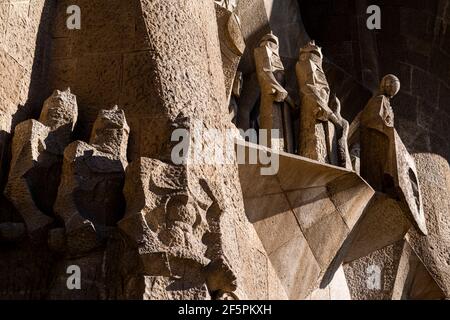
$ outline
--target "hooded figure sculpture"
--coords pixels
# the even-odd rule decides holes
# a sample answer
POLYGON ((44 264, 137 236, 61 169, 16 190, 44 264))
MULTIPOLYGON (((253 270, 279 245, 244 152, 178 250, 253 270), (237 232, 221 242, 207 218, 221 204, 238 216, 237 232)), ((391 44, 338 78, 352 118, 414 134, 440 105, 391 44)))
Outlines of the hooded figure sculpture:
POLYGON ((361 175, 376 191, 383 192, 400 201, 405 211, 410 213, 413 221, 423 234, 427 234, 425 218, 415 162, 398 135, 394 127, 394 113, 389 101, 400 91, 400 81, 396 76, 389 74, 382 79, 379 91, 368 103, 361 114, 360 125, 361 167, 361 175))

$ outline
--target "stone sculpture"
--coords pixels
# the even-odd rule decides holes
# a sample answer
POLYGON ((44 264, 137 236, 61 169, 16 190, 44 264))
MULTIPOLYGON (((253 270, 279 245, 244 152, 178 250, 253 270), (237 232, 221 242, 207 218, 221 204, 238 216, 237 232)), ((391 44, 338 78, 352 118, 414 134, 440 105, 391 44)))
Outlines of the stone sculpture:
POLYGON ((261 91, 260 114, 260 129, 267 130, 268 147, 278 151, 283 151, 285 147, 283 132, 283 103, 288 96, 288 92, 283 88, 284 80, 284 68, 279 53, 279 43, 278 38, 271 33, 269 33, 262 38, 258 47, 254 51, 257 75, 261 91), (270 130, 278 130, 278 137, 272 134, 270 130))
POLYGON ((234 275, 221 253, 220 210, 206 186, 196 183, 187 173, 185 167, 170 165, 154 159, 141 158, 131 163, 127 170, 124 192, 127 202, 126 216, 119 223, 119 227, 139 252, 145 276, 151 279, 147 292, 159 292, 169 285, 174 288, 173 292, 164 298, 170 299, 182 294, 184 298, 217 297, 223 296, 223 292, 232 293, 236 288, 234 275), (184 290, 188 283, 191 289, 184 290))
POLYGON ((341 117, 339 112, 340 104, 338 100, 332 99, 331 104, 335 110, 329 107, 330 99, 330 89, 324 72, 322 66, 323 56, 320 47, 317 46, 314 41, 310 41, 307 45, 300 49, 300 53, 299 60, 296 67, 296 72, 298 81, 301 100, 300 123, 299 146, 298 150, 300 155, 315 160, 325 163, 329 163, 350 168, 348 148, 345 135, 348 135, 348 123, 341 117))
POLYGON ((400 89, 400 81, 394 76, 388 75, 382 80, 378 94, 373 97, 368 103, 362 112, 360 121, 361 133, 361 175, 377 190, 383 192, 389 191, 388 188, 393 188, 393 179, 395 170, 392 156, 394 156, 394 141, 392 141, 394 128, 394 114, 389 100, 394 97, 400 89))
POLYGON ((12 144, 12 158, 8 181, 5 190, 5 194, 22 216, 29 234, 33 235, 49 226, 53 222, 52 213, 52 208, 59 182, 59 175, 62 162, 62 155, 66 146, 70 143, 71 135, 77 120, 78 112, 76 97, 68 89, 64 91, 55 91, 45 102, 39 120, 28 120, 16 126, 12 144))
MULTIPOLYGON (((119 1, 90 0, 83 12, 83 31, 67 33, 67 1, 0 1, 0 194, 6 185, 8 199, 0 195, 0 299, 61 299, 65 300, 166 299, 441 299, 450 297, 449 225, 449 147, 446 142, 449 88, 445 50, 450 34, 437 27, 430 41, 440 42, 426 52, 431 59, 408 59, 422 52, 422 47, 390 50, 398 34, 387 25, 380 45, 390 57, 377 57, 372 37, 353 37, 350 45, 334 35, 327 35, 330 26, 325 15, 319 24, 314 23, 324 1, 280 1, 266 0, 224 1, 141 0, 119 1), (208 151, 225 151, 221 132, 234 135, 237 131, 230 122, 228 106, 234 113, 239 103, 238 129, 258 128, 260 90, 254 60, 254 49, 271 28, 278 33, 281 53, 276 52, 278 41, 269 39, 260 51, 264 60, 260 69, 268 89, 264 94, 270 115, 281 112, 278 125, 286 152, 295 152, 300 143, 292 134, 305 121, 305 141, 321 162, 283 152, 270 157, 270 172, 262 156, 267 149, 238 138, 234 142, 245 151, 245 160, 214 165, 183 149, 187 164, 179 166, 171 164, 175 129, 201 129, 202 133, 186 139, 208 159, 208 151), (347 98, 341 107, 350 114, 370 99, 373 75, 389 66, 398 67, 409 83, 400 102, 417 101, 402 121, 402 137, 408 138, 408 147, 417 151, 412 159, 395 130, 388 89, 399 83, 393 78, 385 83, 383 91, 372 100, 374 115, 361 129, 361 114, 350 128, 340 113, 340 102, 329 90, 334 87, 347 98), (64 130, 50 124, 45 116, 22 127, 16 125, 40 112, 42 93, 70 86, 76 90, 80 113, 75 134, 88 137, 100 107, 119 103, 128 117, 118 110, 101 113, 91 138, 67 147, 76 117, 69 97, 54 101, 58 118, 68 126, 64 130), (326 63, 313 42, 303 53, 300 98, 295 82, 298 53, 311 28, 326 41, 330 60, 336 63, 326 63), (385 170, 373 173, 377 192, 358 174, 366 164, 365 172, 385 166, 385 170), (81 290, 69 290, 79 277, 69 274, 75 265, 81 269, 81 290), (336 166, 348 167, 346 138, 348 134, 354 172, 336 166), (423 237, 411 223, 426 231, 421 194, 426 212, 429 236, 423 237), (302 121, 290 109, 302 99, 302 121), (244 72, 245 86, 238 100, 238 96, 239 71, 244 72), (361 130, 365 141, 366 161, 361 161, 361 130), (116 16, 121 23, 105 26, 105 22, 116 16), (129 151, 125 151, 129 123, 130 129, 129 151), (295 104, 283 90, 294 93, 295 104), (363 76, 356 82, 352 72, 363 76)), ((447 8, 443 5, 425 15, 436 14, 440 22, 447 8)), ((343 26, 337 33, 347 32, 346 25, 333 18, 332 25, 343 26)))
POLYGON ((375 190, 386 193, 394 198, 399 198, 407 211, 411 213, 416 224, 423 233, 427 233, 420 191, 414 159, 409 155, 394 127, 394 113, 389 101, 400 91, 400 81, 396 76, 389 74, 382 79, 379 91, 368 103, 361 114, 360 119, 361 176, 366 179, 375 190))
POLYGON ((122 194, 125 172, 128 163, 126 155, 129 131, 124 112, 116 106, 110 110, 101 110, 94 124, 89 144, 82 141, 73 142, 64 150, 64 161, 61 180, 54 208, 55 213, 64 221, 67 238, 68 251, 79 253, 89 251, 98 245, 97 230, 114 225, 123 216, 124 202, 122 194))

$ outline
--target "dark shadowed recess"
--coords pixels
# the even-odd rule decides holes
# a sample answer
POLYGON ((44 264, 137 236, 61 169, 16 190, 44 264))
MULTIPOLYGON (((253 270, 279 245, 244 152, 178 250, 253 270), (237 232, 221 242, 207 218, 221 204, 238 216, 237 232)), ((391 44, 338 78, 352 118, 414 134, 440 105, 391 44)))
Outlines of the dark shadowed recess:
MULTIPOLYGON (((448 138, 450 134, 450 67, 450 0, 444 0, 379 0, 375 1, 359 0, 299 0, 300 9, 305 27, 311 38, 316 39, 323 48, 325 56, 334 64, 353 76, 361 84, 372 91, 376 90, 379 79, 385 74, 394 73, 400 78, 402 86, 401 92, 392 100, 396 116, 396 127, 410 152, 431 152, 449 159, 450 149, 448 138), (365 24, 369 16, 366 12, 368 5, 377 4, 381 9, 381 30, 369 30, 365 24)), ((347 113, 354 114, 356 110, 347 113)))

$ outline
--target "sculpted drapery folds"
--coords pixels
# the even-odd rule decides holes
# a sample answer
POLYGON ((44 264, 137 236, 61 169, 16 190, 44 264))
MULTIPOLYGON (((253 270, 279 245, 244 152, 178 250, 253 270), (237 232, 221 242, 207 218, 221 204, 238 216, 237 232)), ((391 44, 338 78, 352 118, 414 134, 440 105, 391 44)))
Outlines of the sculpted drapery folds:
MULTIPOLYGON (((330 100, 330 89, 322 65, 323 56, 321 50, 312 40, 307 45, 300 49, 300 56, 296 67, 296 71, 301 101, 298 141, 298 153, 302 156, 325 163, 328 163, 350 169, 352 168, 347 141, 349 130, 349 124, 340 114, 341 105, 339 99, 334 95, 330 100)), ((279 45, 278 38, 270 33, 262 38, 259 47, 254 50, 257 75, 261 91, 261 97, 259 115, 260 129, 271 130, 277 130, 278 137, 271 136, 270 132, 266 133, 271 137, 268 146, 277 151, 285 151, 294 153, 295 149, 293 143, 295 134, 290 112, 298 108, 284 87, 285 83, 285 70, 279 54, 279 45)))
POLYGON ((230 11, 234 11, 235 7, 236 8, 238 0, 215 0, 214 2, 230 11))
POLYGON ((323 56, 320 48, 312 41, 300 50, 299 60, 296 67, 296 71, 301 99, 300 131, 299 138, 299 146, 298 150, 300 155, 311 159, 326 163, 330 162, 329 155, 329 147, 327 143, 328 127, 328 121, 332 113, 328 105, 330 93, 330 89, 322 67, 322 62, 323 56))
POLYGON ((364 109, 361 115, 361 174, 376 190, 383 191, 389 191, 386 189, 393 186, 393 178, 395 175, 395 166, 393 157, 395 154, 393 137, 394 127, 394 114, 389 100, 396 95, 400 89, 400 83, 396 77, 392 76, 386 76, 383 80, 380 86, 380 92, 370 100, 364 109))
POLYGON ((366 179, 375 190, 386 193, 392 197, 399 199, 405 211, 409 213, 414 224, 420 229, 422 233, 427 234, 425 218, 415 162, 408 152, 394 127, 394 112, 389 101, 400 91, 400 81, 396 76, 389 74, 382 79, 379 91, 368 103, 361 114, 360 119, 361 176, 366 179))
POLYGON ((325 163, 337 165, 350 169, 351 165, 347 143, 347 139, 349 127, 348 122, 340 115, 340 102, 335 95, 330 100, 330 88, 322 67, 323 57, 320 47, 317 46, 314 41, 310 41, 307 45, 300 49, 299 60, 296 66, 296 71, 301 101, 299 143, 298 152, 302 156, 325 163))
POLYGON ((268 130, 267 134, 268 138, 268 146, 275 150, 284 151, 283 122, 283 117, 282 110, 284 101, 288 95, 287 91, 283 88, 284 80, 284 68, 279 53, 279 42, 277 37, 270 33, 264 36, 261 40, 259 46, 255 49, 254 54, 255 59, 257 76, 261 90, 260 113, 260 129, 268 130), (270 130, 278 130, 278 137, 271 134, 270 130))

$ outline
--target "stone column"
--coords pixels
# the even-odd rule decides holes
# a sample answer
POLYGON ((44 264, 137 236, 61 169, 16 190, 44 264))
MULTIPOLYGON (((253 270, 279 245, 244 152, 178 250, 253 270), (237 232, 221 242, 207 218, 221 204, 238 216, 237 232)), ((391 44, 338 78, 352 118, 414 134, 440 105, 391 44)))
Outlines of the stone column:
MULTIPOLYGON (((285 294, 255 231, 245 216, 244 207, 236 164, 210 165, 193 161, 187 165, 175 166, 171 164, 171 133, 180 123, 187 124, 184 128, 191 129, 194 124, 202 128, 223 130, 230 127, 216 20, 213 0, 186 1, 180 0, 141 0, 141 7, 147 33, 151 63, 148 75, 157 86, 149 88, 154 104, 145 106, 147 114, 152 114, 144 133, 140 133, 140 156, 154 160, 137 160, 131 164, 126 179, 140 179, 143 190, 135 191, 142 201, 128 201, 125 219, 119 224, 123 232, 129 236, 131 243, 139 248, 143 275, 130 274, 124 295, 129 298, 176 299, 220 298, 224 292, 235 298, 286 298, 285 294), (155 222, 147 220, 160 215, 166 218, 154 228, 155 222), (161 192, 161 186, 166 186, 167 192, 161 192), (134 231, 142 232, 146 237, 142 237, 134 231), (165 289, 172 284, 173 290, 165 289), (164 205, 164 197, 168 198, 164 205)), ((203 147, 214 145, 220 146, 225 142, 220 140, 206 141, 199 139, 203 147)))

